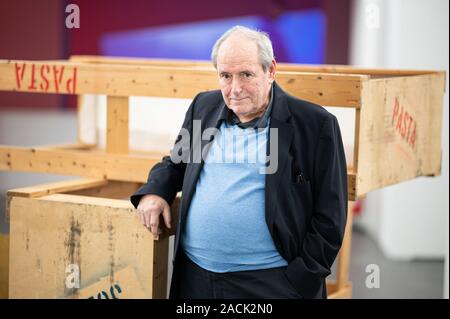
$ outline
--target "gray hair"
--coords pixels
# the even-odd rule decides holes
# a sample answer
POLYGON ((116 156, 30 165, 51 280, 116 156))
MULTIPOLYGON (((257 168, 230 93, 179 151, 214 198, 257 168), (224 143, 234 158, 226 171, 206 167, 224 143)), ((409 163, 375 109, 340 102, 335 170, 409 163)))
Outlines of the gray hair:
POLYGON ((262 68, 264 72, 269 68, 274 58, 272 43, 267 33, 261 31, 255 30, 242 26, 234 26, 225 32, 215 43, 212 49, 211 55, 211 59, 214 66, 217 70, 217 57, 219 49, 222 43, 233 34, 238 34, 242 35, 250 40, 254 41, 257 45, 259 53, 259 58, 262 68))

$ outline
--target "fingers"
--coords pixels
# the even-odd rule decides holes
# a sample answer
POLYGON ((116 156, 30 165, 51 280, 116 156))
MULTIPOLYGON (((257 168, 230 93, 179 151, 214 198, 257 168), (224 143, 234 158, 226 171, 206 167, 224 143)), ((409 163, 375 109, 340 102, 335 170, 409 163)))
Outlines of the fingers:
POLYGON ((149 222, 150 228, 150 230, 154 236, 155 237, 157 237, 161 232, 161 230, 159 228, 159 218, 160 212, 155 212, 155 211, 149 214, 150 220, 150 224, 149 222))
POLYGON ((170 207, 165 200, 155 195, 145 195, 141 200, 137 208, 140 216, 140 220, 142 224, 148 228, 154 236, 155 238, 162 233, 159 223, 160 223, 160 214, 163 217, 165 226, 170 229, 171 227, 171 214, 170 207))
POLYGON ((171 227, 171 214, 170 207, 167 205, 164 206, 163 217, 164 221, 167 228, 170 229, 171 227))
POLYGON ((142 215, 143 215, 144 221, 144 226, 146 226, 149 230, 150 228, 150 222, 151 224, 150 218, 150 214, 148 212, 144 211, 142 215))

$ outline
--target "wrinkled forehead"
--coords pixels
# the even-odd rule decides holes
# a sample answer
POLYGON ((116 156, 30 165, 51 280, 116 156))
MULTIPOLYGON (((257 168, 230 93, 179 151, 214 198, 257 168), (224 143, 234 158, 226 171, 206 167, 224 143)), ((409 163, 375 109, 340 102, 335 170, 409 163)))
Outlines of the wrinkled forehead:
POLYGON ((219 49, 217 57, 217 65, 218 71, 228 71, 240 69, 248 69, 255 70, 255 68, 261 67, 259 59, 258 48, 255 42, 245 38, 235 36, 227 39, 223 42, 219 49))

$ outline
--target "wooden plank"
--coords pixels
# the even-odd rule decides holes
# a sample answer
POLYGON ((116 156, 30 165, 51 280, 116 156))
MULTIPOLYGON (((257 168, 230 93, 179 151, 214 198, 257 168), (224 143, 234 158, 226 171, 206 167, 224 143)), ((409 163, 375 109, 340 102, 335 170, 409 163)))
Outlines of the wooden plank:
POLYGON ((16 196, 34 198, 58 193, 62 193, 76 195, 97 197, 117 199, 126 199, 140 187, 142 183, 108 181, 103 179, 87 178, 82 178, 76 180, 66 181, 44 184, 28 187, 13 189, 7 191, 6 220, 9 221, 9 203, 12 197, 16 196))
POLYGON ((356 195, 356 180, 357 182, 356 173, 351 169, 349 169, 347 175, 348 193, 348 199, 349 201, 353 201, 357 198, 356 195))
POLYGON ((39 145, 39 149, 49 149, 68 150, 89 150, 96 147, 97 146, 93 144, 73 143, 61 143, 59 144, 51 144, 39 145))
POLYGON ((95 187, 103 186, 108 184, 107 180, 92 178, 83 178, 75 180, 65 181, 37 185, 35 186, 25 187, 8 190, 7 195, 12 196, 28 197, 30 198, 35 197, 39 197, 43 196, 57 193, 61 193, 95 187))
POLYGON ((440 174, 441 168, 441 142, 443 102, 445 78, 443 73, 438 74, 370 80, 363 84, 363 104, 361 110, 361 115, 359 141, 359 156, 356 186, 357 196, 365 194, 370 191, 411 179, 420 176, 435 176, 440 174))
POLYGON ((213 64, 209 61, 192 60, 176 59, 168 59, 146 58, 117 57, 107 56, 74 55, 69 58, 69 60, 74 62, 104 64, 121 64, 138 65, 159 66, 182 67, 187 67, 208 68, 214 70, 213 64))
POLYGON ((366 75, 373 77, 382 77, 405 76, 409 76, 429 74, 434 74, 441 71, 433 70, 429 70, 387 69, 361 68, 349 65, 312 65, 300 64, 281 63, 277 65, 277 69, 284 71, 308 72, 325 73, 353 74, 366 75))
POLYGON ((75 199, 69 200, 70 195, 55 194, 39 198, 28 198, 14 197, 11 202, 10 292, 10 298, 67 298, 77 294, 77 289, 66 287, 66 267, 72 263, 80 268, 80 287, 87 287, 106 275, 113 277, 116 272, 128 266, 133 267, 148 297, 151 297, 153 261, 153 238, 148 230, 141 224, 138 216, 131 207, 118 203, 123 201, 108 200, 101 206, 97 200, 89 202, 75 199))
MULTIPOLYGON (((435 73, 435 70, 413 70, 391 69, 384 69, 362 68, 346 65, 313 65, 303 64, 281 63, 277 63, 277 71, 313 72, 316 73, 333 73, 356 74, 360 74, 378 76, 394 76, 417 75, 435 73)), ((71 62, 72 61, 87 63, 125 64, 134 64, 164 66, 189 67, 207 68, 214 69, 211 61, 186 60, 170 59, 157 59, 141 58, 119 57, 90 56, 88 55, 75 55, 70 57, 71 62)))
POLYGON ((355 128, 354 133, 353 154, 353 171, 358 172, 359 152, 360 125, 361 121, 361 113, 360 109, 356 109, 355 112, 355 128))
MULTIPOLYGON (((194 68, 164 67, 141 65, 80 63, 59 61, 38 61, 0 60, 0 90, 25 92, 71 94, 105 94, 109 96, 153 96, 179 98, 193 98, 198 92, 218 89, 217 71, 194 68)), ((277 81, 289 92, 295 96, 322 105, 348 107, 360 107, 360 82, 367 76, 347 74, 336 74, 326 73, 322 74, 301 72, 281 72, 277 72, 277 81)))
POLYGON ((67 194, 53 194, 40 197, 37 199, 54 202, 69 203, 95 206, 102 207, 114 208, 127 211, 128 212, 134 212, 134 208, 131 203, 127 200, 93 197, 77 195, 67 194))
POLYGON ((168 261, 169 241, 169 237, 165 237, 153 242, 154 243, 153 258, 154 262, 152 283, 153 281, 152 294, 152 299, 165 299, 168 297, 167 292, 168 270, 168 261))
POLYGON ((281 72, 277 73, 276 79, 278 84, 287 92, 292 95, 305 100, 325 106, 339 106, 344 107, 359 108, 361 101, 360 97, 361 85, 361 80, 367 76, 349 75, 304 73, 296 72, 281 72))
POLYGON ((9 205, 11 198, 15 196, 24 197, 38 197, 52 194, 60 192, 74 191, 91 187, 96 187, 107 184, 107 181, 102 179, 86 178, 82 178, 76 180, 51 183, 38 185, 36 186, 19 188, 8 190, 6 196, 6 203, 5 218, 6 222, 9 222, 9 205))
POLYGON ((0 299, 8 299, 8 292, 9 272, 9 235, 0 233, 0 299))
POLYGON ((86 188, 78 190, 65 192, 63 193, 68 194, 86 196, 106 198, 119 199, 128 199, 132 193, 134 193, 143 183, 109 181, 105 184, 97 187, 86 188))
POLYGON ((22 147, 4 146, 0 146, 0 170, 52 173, 57 174, 81 176, 122 181, 139 182, 146 182, 148 176, 148 172, 151 167, 161 160, 162 155, 153 157, 136 155, 124 155, 110 154, 100 151, 94 151, 58 150, 22 147))
POLYGON ((328 299, 348 299, 352 298, 352 284, 349 282, 344 288, 338 289, 337 281, 333 280, 328 280, 326 281, 327 289, 328 299))
POLYGON ((106 152, 113 154, 127 154, 129 150, 129 112, 128 97, 108 96, 107 99, 107 118, 106 141, 106 152))
POLYGON ((349 277, 349 273, 351 250, 352 224, 353 224, 353 208, 354 202, 349 200, 348 207, 347 222, 343 241, 342 246, 340 250, 338 258, 336 278, 337 284, 337 289, 339 290, 343 289, 347 286, 349 277))

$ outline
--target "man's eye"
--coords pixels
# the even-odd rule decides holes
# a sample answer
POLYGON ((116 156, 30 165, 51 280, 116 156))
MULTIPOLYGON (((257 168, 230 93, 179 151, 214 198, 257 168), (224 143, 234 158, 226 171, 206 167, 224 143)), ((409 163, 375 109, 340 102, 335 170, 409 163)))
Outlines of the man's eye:
POLYGON ((221 77, 222 78, 228 80, 226 79, 230 79, 230 75, 228 74, 222 74, 221 77))
POLYGON ((243 73, 243 76, 246 78, 251 78, 252 76, 252 74, 250 73, 243 73))

